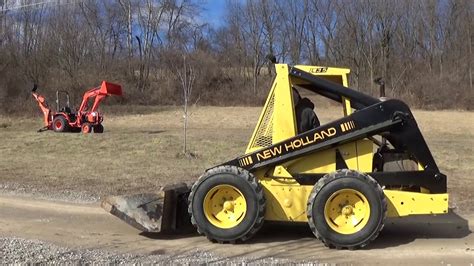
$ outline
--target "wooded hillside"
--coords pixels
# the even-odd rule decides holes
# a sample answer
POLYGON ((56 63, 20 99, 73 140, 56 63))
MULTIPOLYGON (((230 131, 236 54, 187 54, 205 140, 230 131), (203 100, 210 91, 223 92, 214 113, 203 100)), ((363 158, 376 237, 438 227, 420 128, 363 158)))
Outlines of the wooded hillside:
POLYGON ((372 81, 380 76, 385 79, 388 96, 400 98, 417 107, 426 108, 449 108, 474 109, 473 72, 473 22, 474 0, 365 0, 355 1, 333 0, 242 0, 228 1, 222 21, 216 25, 208 23, 211 18, 205 16, 203 0, 58 0, 52 1, 0 0, 0 101, 2 113, 10 113, 28 106, 37 107, 31 101, 29 90, 35 82, 52 102, 55 89, 69 89, 77 102, 85 89, 98 85, 103 79, 122 84, 126 95, 120 104, 182 104, 183 92, 177 75, 185 62, 193 71, 195 78, 190 103, 218 105, 262 105, 274 73, 265 58, 266 54, 274 54, 279 62, 346 67, 351 69, 351 86, 377 96, 377 85, 372 81))

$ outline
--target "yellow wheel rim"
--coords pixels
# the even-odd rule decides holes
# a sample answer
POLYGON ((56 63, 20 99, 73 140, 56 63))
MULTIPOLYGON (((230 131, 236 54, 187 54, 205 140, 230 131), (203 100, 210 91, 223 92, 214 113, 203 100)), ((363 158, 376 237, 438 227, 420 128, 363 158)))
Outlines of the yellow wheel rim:
POLYGON ((218 185, 210 190, 206 195, 203 202, 204 212, 206 217, 210 223, 219 228, 228 229, 236 226, 240 224, 244 218, 247 210, 246 200, 240 190, 230 185, 218 185))
POLYGON ((336 232, 342 234, 353 234, 360 231, 368 223, 370 215, 370 205, 366 197, 361 193, 353 189, 342 189, 333 193, 326 202, 324 210, 325 219, 329 226, 336 232))

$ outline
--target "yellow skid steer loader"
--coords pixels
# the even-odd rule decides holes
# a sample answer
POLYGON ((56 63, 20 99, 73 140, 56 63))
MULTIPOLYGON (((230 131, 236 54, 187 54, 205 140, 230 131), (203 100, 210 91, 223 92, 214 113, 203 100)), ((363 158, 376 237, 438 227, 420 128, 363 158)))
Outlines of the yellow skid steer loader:
POLYGON ((395 217, 426 214, 442 214, 448 212, 447 178, 440 172, 408 106, 400 100, 390 99, 383 101, 347 87, 348 69, 297 65, 276 64, 276 77, 256 127, 244 155, 209 169, 191 186, 179 184, 163 188, 159 193, 109 197, 103 200, 102 205, 105 209, 138 229, 151 232, 178 231, 191 224, 210 240, 221 243, 232 243, 244 241, 254 236, 266 221, 307 223, 316 237, 329 247, 353 249, 363 247, 376 238, 383 227, 386 217, 395 217), (311 105, 299 106, 304 101, 298 92, 304 90, 323 96, 340 104, 342 117, 334 121, 320 125, 311 105))

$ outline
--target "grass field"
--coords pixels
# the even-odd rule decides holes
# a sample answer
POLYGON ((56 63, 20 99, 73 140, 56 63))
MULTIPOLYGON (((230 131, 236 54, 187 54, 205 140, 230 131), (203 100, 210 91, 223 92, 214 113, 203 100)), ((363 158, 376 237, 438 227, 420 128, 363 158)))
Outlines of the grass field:
MULTIPOLYGON (((182 113, 178 107, 155 108, 151 107, 136 108, 134 114, 127 114, 127 110, 122 110, 118 107, 109 108, 105 110, 105 134, 59 134, 51 132, 37 133, 36 130, 41 127, 41 117, 22 118, 0 117, 0 187, 7 191, 30 193, 51 196, 67 194, 71 197, 78 195, 89 195, 96 198, 105 195, 151 191, 163 185, 183 181, 193 181, 208 168, 234 158, 244 152, 260 112, 260 108, 250 107, 194 107, 190 118, 189 139, 190 151, 196 154, 196 158, 182 157, 182 113)), ((452 206, 457 207, 462 212, 472 212, 474 179, 474 113, 457 111, 414 111, 420 127, 442 172, 448 175, 448 183, 452 206)), ((322 123, 329 121, 339 116, 339 110, 329 107, 317 111, 322 123)))

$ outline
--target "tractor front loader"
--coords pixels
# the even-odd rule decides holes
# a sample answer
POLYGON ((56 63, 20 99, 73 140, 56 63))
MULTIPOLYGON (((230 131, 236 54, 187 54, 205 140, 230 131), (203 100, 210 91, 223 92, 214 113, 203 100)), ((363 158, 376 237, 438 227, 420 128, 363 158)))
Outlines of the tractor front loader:
MULTIPOLYGON (((297 223, 307 223, 316 237, 329 247, 353 249, 363 247, 376 238, 383 227, 386 217, 443 214, 448 212, 447 177, 440 172, 408 106, 400 100, 390 99, 383 101, 347 87, 348 69, 296 65, 276 64, 276 77, 256 127, 244 155, 209 169, 191 186, 184 184, 165 188, 157 193, 142 195, 108 197, 103 200, 102 205, 108 211, 141 230, 146 231, 178 230, 189 221, 198 231, 209 239, 221 243, 232 243, 244 241, 254 236, 266 221, 297 223), (327 123, 313 123, 312 127, 301 130, 300 92, 304 91, 318 94, 336 102, 341 108, 341 118, 327 123)), ((315 114, 312 121, 320 121, 315 114)))
POLYGON ((43 114, 44 120, 44 127, 38 131, 51 130, 57 132, 78 132, 89 133, 93 131, 96 133, 103 133, 104 129, 102 124, 103 120, 103 116, 97 110, 101 101, 110 95, 122 96, 122 89, 120 85, 114 84, 109 82, 103 81, 101 86, 93 88, 84 93, 80 107, 74 113, 70 106, 70 99, 68 91, 56 91, 56 111, 51 110, 45 99, 45 97, 37 93, 37 86, 35 85, 32 91, 33 96, 37 102, 43 114), (62 106, 60 99, 62 95, 66 100, 66 104, 62 106), (93 99, 92 107, 88 106, 89 102, 93 99))

